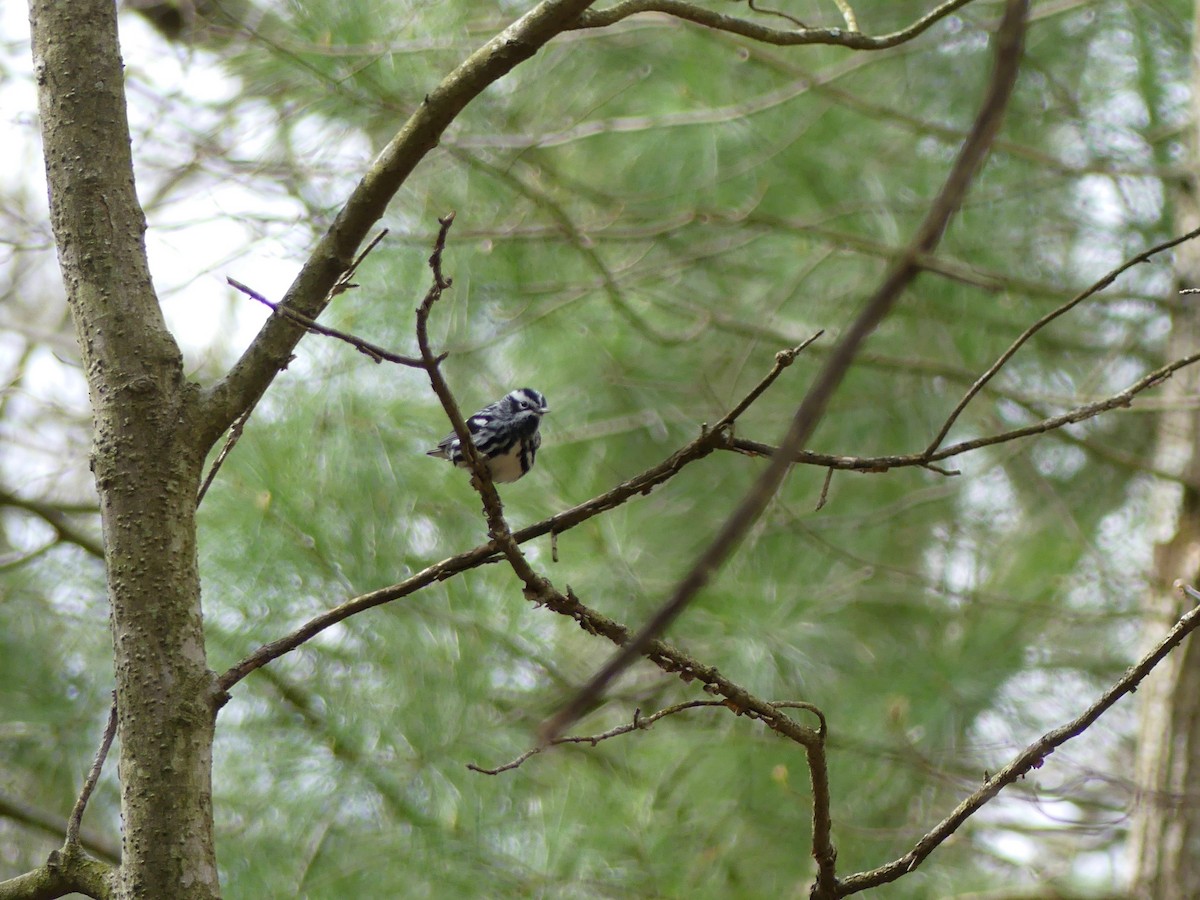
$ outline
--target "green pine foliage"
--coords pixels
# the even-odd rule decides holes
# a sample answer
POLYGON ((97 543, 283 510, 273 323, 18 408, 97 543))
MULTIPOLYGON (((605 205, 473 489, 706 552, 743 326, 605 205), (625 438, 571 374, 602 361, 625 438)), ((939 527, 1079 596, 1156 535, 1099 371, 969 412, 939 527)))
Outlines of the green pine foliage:
MULTIPOLYGON (((719 418, 768 372, 776 352, 825 331, 738 424, 737 436, 774 444, 832 345, 919 225, 971 123, 991 65, 986 37, 999 5, 981 1, 891 53, 770 47, 655 16, 564 36, 471 104, 389 207, 385 238, 327 314, 331 324, 400 353, 414 353, 413 311, 430 282, 426 262, 439 215, 456 211, 444 263, 455 284, 433 311, 432 333, 449 355, 443 369, 466 413, 523 384, 543 390, 551 406, 536 469, 502 493, 510 523, 519 528, 604 492, 664 458, 719 418)), ((530 749, 537 726, 613 649, 522 596, 519 582, 498 562, 346 620, 237 686, 219 721, 213 789, 227 897, 777 897, 803 894, 810 879, 811 793, 802 749, 721 708, 690 710, 620 738, 553 749, 493 777, 466 768, 499 766, 530 749)), ((871 868, 899 855, 1022 745, 1077 711, 1131 660, 1128 623, 1149 538, 1129 535, 1142 520, 1153 427, 1136 409, 944 461, 943 468, 834 473, 821 509, 825 469, 798 465, 739 551, 667 637, 762 698, 813 702, 826 713, 839 873, 871 868)), ((862 457, 922 451, 968 387, 1024 329, 1133 253, 1173 233, 1164 168, 1176 158, 1187 73, 1186 3, 1085 4, 1034 16, 1023 74, 999 144, 930 266, 867 345, 809 445, 814 452, 862 457)), ((396 583, 488 538, 467 474, 424 455, 449 429, 421 371, 372 362, 344 344, 311 335, 257 410, 201 507, 201 555, 211 665, 218 671, 344 600, 396 583)), ((252 163, 307 210, 286 239, 300 249, 324 229, 365 165, 440 78, 525 5, 327 1, 271 5, 255 38, 192 51, 228 70, 243 90, 233 104, 269 135, 252 163)), ((108 682, 93 565, 52 577, 93 599, 82 609, 51 597, 45 579, 6 572, 0 634, 0 710, 29 733, 0 735, 0 756, 12 780, 66 813, 98 730, 108 682)), ((536 569, 592 607, 636 628, 673 588, 766 462, 718 451, 651 493, 526 550, 536 569)), ((1160 363, 1171 279, 1162 264, 1140 268, 1036 336, 966 410, 944 443, 1003 432, 1118 391, 1160 363)), ((1025 864, 996 847, 1036 819, 1033 786, 1012 792, 1024 817, 981 819, 880 897, 923 897, 1060 877, 1065 889, 1089 888, 1069 840, 1025 864)), ((642 663, 573 732, 592 735, 703 693, 642 663)), ((1096 740, 1046 779, 1049 794, 1084 768, 1123 773, 1125 749, 1096 740)), ((874 34, 905 26, 930 3, 857 2, 859 23, 874 34)), ((1082 825, 1106 821, 1100 851, 1117 853, 1122 828, 1096 811, 1122 803, 1088 785, 1075 795, 1082 825)), ((835 3, 793 3, 805 23, 835 23, 835 3)), ((116 789, 105 780, 97 820, 111 825, 116 789)))

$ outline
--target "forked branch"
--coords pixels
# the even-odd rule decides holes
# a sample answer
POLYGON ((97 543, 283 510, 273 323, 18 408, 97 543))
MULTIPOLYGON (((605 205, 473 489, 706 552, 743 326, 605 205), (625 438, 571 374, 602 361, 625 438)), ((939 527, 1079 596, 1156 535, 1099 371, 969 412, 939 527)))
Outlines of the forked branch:
POLYGON ((931 459, 946 437, 959 416, 969 403, 1034 334, 1084 301, 1110 286, 1121 274, 1139 264, 1146 262, 1159 253, 1200 236, 1200 227, 1185 234, 1160 243, 1128 259, 1071 299, 1029 326, 971 386, 952 411, 923 455, 931 459))
POLYGON ((303 314, 280 303, 273 302, 257 291, 231 277, 227 277, 226 282, 239 291, 271 309, 273 313, 289 320, 309 332, 334 338, 349 344, 377 363, 385 361, 415 368, 424 368, 423 360, 394 353, 384 348, 348 333, 323 325, 303 314))
POLYGON ((422 364, 428 375, 432 389, 442 405, 463 450, 473 475, 472 484, 481 497, 490 536, 524 584, 526 598, 540 602, 540 595, 551 589, 547 581, 535 573, 515 542, 504 516, 502 504, 489 472, 474 442, 455 398, 440 370, 441 358, 433 353, 428 336, 428 322, 433 306, 452 283, 443 273, 441 262, 447 235, 454 219, 454 212, 439 220, 440 229, 429 262, 433 275, 433 283, 416 312, 416 333, 422 364))
MULTIPOLYGON (((674 477, 688 465, 713 453, 726 438, 726 430, 794 361, 801 352, 820 336, 820 331, 798 346, 778 353, 771 369, 757 385, 711 428, 703 428, 700 435, 661 462, 598 496, 513 533, 514 542, 519 545, 544 535, 564 532, 602 513, 645 494, 674 477)), ((501 547, 493 540, 434 564, 397 584, 355 597, 313 618, 290 633, 260 647, 220 676, 217 684, 225 692, 256 669, 294 650, 326 629, 356 614, 410 595, 434 583, 495 560, 501 547)))
POLYGON ((67 849, 79 845, 79 836, 82 818, 99 778, 117 729, 117 705, 116 694, 114 690, 108 716, 101 741, 88 774, 68 821, 64 844, 67 849))
MULTIPOLYGON (((876 37, 853 30, 799 27, 794 29, 772 28, 759 23, 719 13, 682 0, 622 0, 603 10, 589 10, 580 16, 573 28, 593 28, 609 26, 627 17, 641 13, 660 13, 712 29, 739 35, 763 43, 781 46, 830 45, 863 51, 883 50, 910 41, 938 22, 968 4, 972 0, 949 0, 939 5, 904 29, 876 37)), ((839 2, 844 14, 849 7, 839 2)), ((852 13, 846 22, 855 24, 852 13)))
MULTIPOLYGON (((361 179, 287 291, 281 305, 314 321, 334 294, 341 278, 354 265, 355 253, 394 196, 423 157, 438 144, 445 129, 475 97, 522 62, 532 57, 542 46, 571 25, 594 0, 544 0, 473 53, 428 94, 361 179)), ((278 373, 285 367, 303 332, 281 316, 272 316, 225 378, 208 391, 204 398, 205 412, 197 438, 207 450, 232 423, 264 393, 278 373)))
POLYGON ((115 872, 113 867, 88 855, 77 845, 50 852, 46 863, 36 869, 0 883, 0 900, 45 900, 79 894, 99 900, 109 900, 116 897, 115 872))
MULTIPOLYGON (((918 467, 937 470, 943 474, 959 474, 954 470, 935 469, 934 463, 976 450, 1058 430, 1070 425, 1089 420, 1112 410, 1131 407, 1139 394, 1161 384, 1177 371, 1200 362, 1200 351, 1162 366, 1146 374, 1122 391, 1100 400, 1085 404, 1030 424, 995 434, 956 443, 932 452, 927 450, 920 453, 865 457, 822 454, 804 450, 797 451, 791 458, 794 463, 838 470, 883 473, 895 468, 918 467)), ((751 440, 727 436, 720 448, 755 456, 771 456, 778 452, 776 447, 751 440)))
MULTIPOLYGON (((965 799, 947 816, 919 840, 913 848, 901 857, 875 869, 849 876, 838 883, 836 897, 843 897, 893 881, 917 868, 929 854, 948 838, 969 818, 1006 787, 1043 765, 1047 757, 1068 741, 1083 734, 1094 722, 1124 696, 1133 693, 1150 672, 1200 625, 1200 606, 1196 606, 1183 615, 1165 637, 1077 718, 1043 735, 1024 749, 1004 768, 987 778, 982 786, 965 799)), ((1200 592, 1177 581, 1176 588, 1194 601, 1200 601, 1200 592)))

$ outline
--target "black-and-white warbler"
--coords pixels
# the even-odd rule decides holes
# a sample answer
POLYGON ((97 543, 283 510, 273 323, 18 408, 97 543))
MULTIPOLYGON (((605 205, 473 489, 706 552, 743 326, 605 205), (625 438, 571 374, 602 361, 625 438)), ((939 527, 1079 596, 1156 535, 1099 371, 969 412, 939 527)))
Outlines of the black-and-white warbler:
MULTIPOLYGON (((518 389, 470 416, 466 421, 473 443, 487 464, 492 480, 498 483, 515 482, 531 469, 541 441, 539 430, 541 417, 549 411, 544 396, 536 390, 527 387, 518 389)), ((451 432, 434 450, 428 451, 428 455, 449 460, 459 467, 469 468, 469 463, 456 435, 451 432)))

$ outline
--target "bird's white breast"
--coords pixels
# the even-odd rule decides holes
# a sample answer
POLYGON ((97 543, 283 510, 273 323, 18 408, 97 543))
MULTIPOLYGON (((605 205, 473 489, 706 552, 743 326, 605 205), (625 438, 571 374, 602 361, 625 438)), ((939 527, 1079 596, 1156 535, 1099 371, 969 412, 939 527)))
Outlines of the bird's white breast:
POLYGON ((521 443, 519 440, 507 453, 489 459, 489 469, 493 482, 500 483, 508 483, 518 480, 523 474, 520 461, 521 443))

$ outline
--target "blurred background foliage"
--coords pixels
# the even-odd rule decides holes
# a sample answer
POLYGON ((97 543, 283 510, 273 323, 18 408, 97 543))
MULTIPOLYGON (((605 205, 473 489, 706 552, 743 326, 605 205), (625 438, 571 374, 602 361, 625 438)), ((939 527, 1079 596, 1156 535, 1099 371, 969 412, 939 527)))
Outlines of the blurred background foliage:
MULTIPOLYGON (((916 228, 973 118, 991 63, 986 37, 1000 4, 978 0, 912 42, 885 53, 769 47, 654 15, 563 36, 470 105, 388 208, 385 238, 326 316, 330 323, 399 352, 414 351, 413 309, 428 285, 427 257, 439 214, 457 211, 444 265, 455 283, 433 315, 449 381, 468 410, 528 383, 550 400, 537 470, 502 491, 512 525, 526 525, 603 492, 662 459, 724 413, 767 372, 777 351, 826 331, 739 423, 738 436, 775 443, 825 353, 916 228)), ((240 684, 220 718, 214 784, 227 897, 774 897, 801 894, 810 879, 808 778, 800 749, 722 710, 693 710, 618 740, 558 749, 493 778, 465 768, 503 764, 529 747, 535 727, 611 648, 523 599, 510 570, 493 564, 353 618, 240 684)), ((798 467, 741 550, 668 637, 762 697, 813 701, 828 715, 835 838, 843 874, 895 858, 1021 745, 1074 715, 1138 654, 1137 606, 1154 537, 1153 394, 1128 411, 950 460, 957 477, 919 469, 836 475, 818 512, 824 470, 798 467)), ((276 297, 371 159, 442 76, 527 4, 307 1, 127 11, 121 17, 139 180, 163 302, 198 381, 214 379, 247 343, 263 313, 221 283, 226 273, 276 297)), ((930 267, 866 347, 809 447, 855 457, 923 450, 967 387, 1024 328, 1132 254, 1173 234, 1171 203, 1187 120, 1191 8, 1183 2, 1035 3, 1025 67, 998 146, 930 267)), ((486 540, 479 504, 464 474, 422 454, 448 430, 443 413, 417 371, 373 364, 346 345, 310 336, 256 412, 200 509, 210 662, 218 671, 321 611, 486 540)), ((29 504, 44 503, 93 540, 84 394, 40 202, 35 147, 21 176, 4 182, 2 477, 0 552, 0 877, 38 863, 58 840, 16 809, 18 799, 60 820, 68 812, 104 720, 111 669, 100 563, 29 504)), ((1120 883, 1133 714, 1122 708, 880 897, 927 897, 1034 884, 1091 897, 1120 883)), ((526 546, 535 566, 596 610, 638 625, 705 545, 764 463, 724 452, 692 465, 662 488, 559 536, 526 546)), ((999 432, 1116 392, 1161 363, 1172 295, 1169 259, 1143 267, 1039 334, 960 418, 949 441, 999 432)), ((593 734, 699 692, 642 665, 576 731, 593 734)), ((10 14, 3 61, 5 112, 27 143, 36 140, 25 44, 10 14)), ((859 25, 876 34, 903 27, 934 6, 926 0, 858 0, 859 25)), ((115 841, 117 790, 110 770, 88 814, 92 830, 115 841)), ((808 25, 840 25, 836 3, 798 0, 779 5, 808 25)))

